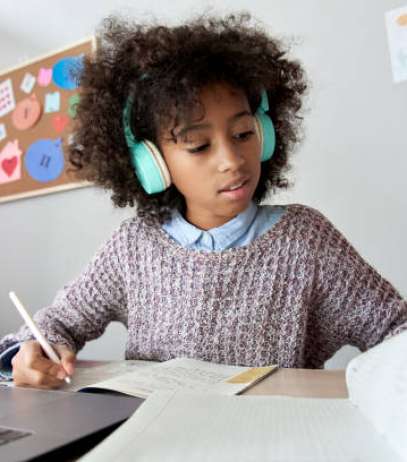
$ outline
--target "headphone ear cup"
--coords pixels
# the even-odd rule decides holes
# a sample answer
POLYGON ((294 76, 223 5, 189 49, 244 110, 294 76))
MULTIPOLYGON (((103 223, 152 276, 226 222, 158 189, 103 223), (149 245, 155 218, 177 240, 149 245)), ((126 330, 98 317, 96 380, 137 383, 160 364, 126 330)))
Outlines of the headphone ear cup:
POLYGON ((136 175, 145 191, 149 194, 152 194, 162 192, 171 185, 171 177, 165 162, 158 148, 151 142, 146 140, 145 140, 134 145, 130 149, 130 155, 132 164, 135 170, 136 175))
POLYGON ((276 144, 276 135, 274 125, 270 117, 265 113, 261 111, 257 111, 255 115, 256 126, 258 130, 261 143, 261 162, 267 161, 271 158, 274 153, 276 144))

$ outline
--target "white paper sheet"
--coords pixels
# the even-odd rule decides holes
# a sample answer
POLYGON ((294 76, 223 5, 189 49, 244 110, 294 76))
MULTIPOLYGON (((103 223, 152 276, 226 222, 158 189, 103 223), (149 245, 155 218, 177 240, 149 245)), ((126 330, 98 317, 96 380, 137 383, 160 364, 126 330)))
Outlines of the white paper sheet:
POLYGON ((407 5, 387 12, 385 16, 386 20, 386 24, 390 54, 394 82, 398 83, 407 80, 407 5))
POLYGON ((407 461, 407 330, 385 341, 353 359, 347 367, 346 376, 350 400, 355 404, 374 426, 379 433, 383 435, 402 457, 407 461))
POLYGON ((123 426, 80 461, 87 462, 128 462, 132 461, 143 462, 213 462, 385 462, 401 462, 401 460, 378 434, 362 414, 347 400, 296 398, 264 396, 230 396, 157 393, 150 397, 123 426))
POLYGON ((124 374, 132 372, 137 369, 155 364, 157 362, 137 360, 127 360, 125 361, 109 361, 108 363, 94 366, 84 361, 83 362, 79 361, 71 380, 71 385, 65 384, 59 389, 62 391, 77 391, 82 388, 94 385, 101 381, 114 378, 124 374))

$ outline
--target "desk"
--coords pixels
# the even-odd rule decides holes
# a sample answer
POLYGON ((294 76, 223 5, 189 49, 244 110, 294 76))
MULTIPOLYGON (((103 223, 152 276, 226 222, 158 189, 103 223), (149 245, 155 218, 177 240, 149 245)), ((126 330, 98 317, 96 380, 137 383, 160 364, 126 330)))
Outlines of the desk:
MULTIPOLYGON (((325 370, 313 369, 299 369, 279 368, 279 369, 245 392, 241 395, 280 395, 296 397, 335 398, 348 398, 348 394, 345 379, 345 370, 341 369, 329 369, 325 370)), ((88 367, 106 364, 109 361, 87 360, 78 360, 76 367, 88 367)))
POLYGON ((348 394, 345 379, 345 370, 323 370, 301 369, 293 369, 281 368, 250 389, 243 393, 245 395, 281 395, 295 397, 337 398, 348 398, 348 394))

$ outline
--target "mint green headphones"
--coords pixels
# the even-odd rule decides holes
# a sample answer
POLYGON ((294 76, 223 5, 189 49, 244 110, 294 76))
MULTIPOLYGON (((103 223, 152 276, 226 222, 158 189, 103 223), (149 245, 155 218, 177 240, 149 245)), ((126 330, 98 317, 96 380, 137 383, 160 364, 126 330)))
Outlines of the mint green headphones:
MULTIPOLYGON (((131 129, 131 114, 132 100, 128 97, 123 113, 123 123, 126 142, 130 152, 131 161, 137 177, 147 194, 152 194, 162 192, 171 185, 171 177, 163 157, 158 148, 150 141, 145 139, 140 141, 136 140, 131 129)), ((275 150, 276 140, 275 128, 271 119, 266 113, 269 109, 267 93, 264 89, 261 94, 261 100, 260 105, 255 114, 255 121, 257 132, 261 142, 261 162, 269 160, 272 156, 275 150)))

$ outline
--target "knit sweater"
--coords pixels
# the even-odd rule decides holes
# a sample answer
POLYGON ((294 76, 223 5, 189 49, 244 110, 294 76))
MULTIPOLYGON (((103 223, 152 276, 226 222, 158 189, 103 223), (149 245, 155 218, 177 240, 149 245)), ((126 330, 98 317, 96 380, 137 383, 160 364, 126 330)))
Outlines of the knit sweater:
MULTIPOLYGON (((139 216, 126 220, 96 255, 81 275, 60 292, 52 305, 38 311, 34 318, 50 342, 65 343, 77 352, 88 341, 99 337, 111 321, 121 321, 127 328, 126 359, 168 360, 175 357, 186 356, 221 363, 252 366, 261 366, 274 363, 284 367, 320 368, 342 345, 351 344, 364 351, 390 336, 407 329, 407 304, 393 286, 363 259, 339 231, 318 210, 299 204, 287 205, 287 211, 271 229, 246 246, 215 252, 206 252, 183 248, 169 237, 158 222, 148 223, 139 216)), ((5 336, 0 343, 0 352, 15 342, 33 338, 23 326, 18 333, 5 336)))

